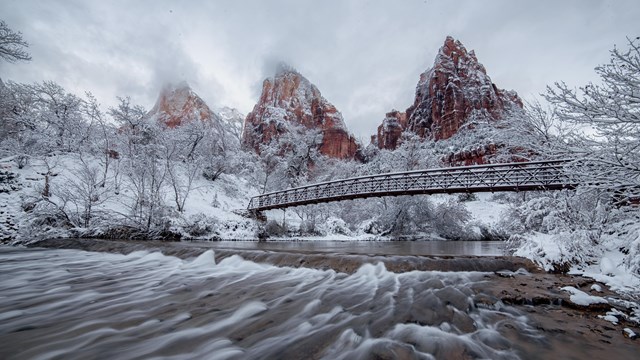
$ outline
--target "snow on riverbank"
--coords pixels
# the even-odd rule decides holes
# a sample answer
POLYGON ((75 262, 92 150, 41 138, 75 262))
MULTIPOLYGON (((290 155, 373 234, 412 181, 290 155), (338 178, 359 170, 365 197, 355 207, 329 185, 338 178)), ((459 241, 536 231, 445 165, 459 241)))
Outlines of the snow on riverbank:
MULTIPOLYGON (((79 236, 102 237, 112 237, 114 229, 136 228, 129 215, 137 196, 135 185, 121 173, 119 186, 107 183, 104 188, 84 184, 82 161, 90 166, 99 159, 91 158, 80 160, 78 155, 49 156, 45 161, 34 159, 20 170, 9 158, 0 160, 1 169, 15 178, 13 187, 0 192, 0 229, 3 241, 28 241, 35 237, 75 237, 79 236), (82 220, 84 200, 72 190, 84 195, 83 187, 98 188, 92 199, 91 227, 86 228, 72 221, 76 218, 82 220), (49 196, 43 196, 47 176, 49 180, 49 196), (72 223, 67 222, 67 217, 71 219, 72 223)), ((175 211, 175 201, 168 186, 163 192, 160 209, 166 230, 187 238, 252 239, 256 238, 257 226, 253 221, 240 215, 251 197, 257 194, 257 190, 244 179, 231 175, 222 174, 213 182, 200 177, 194 179, 185 201, 184 212, 175 211)), ((115 170, 113 165, 109 172, 109 179, 113 178, 115 170)))
POLYGON ((589 277, 605 284, 613 291, 629 294, 640 300, 640 276, 634 272, 632 261, 636 261, 629 251, 630 243, 623 237, 614 235, 604 236, 600 244, 594 245, 587 251, 580 248, 581 241, 575 241, 576 234, 563 233, 559 234, 546 234, 538 232, 523 235, 520 247, 515 250, 514 255, 524 257, 532 260, 547 271, 559 270, 564 265, 569 267, 565 269, 571 274, 589 277))
MULTIPOLYGON (((129 233, 113 234, 115 229, 131 225, 129 217, 136 188, 122 175, 118 191, 109 185, 99 194, 100 199, 94 203, 91 228, 73 227, 66 223, 56 223, 55 208, 48 214, 37 214, 37 201, 62 208, 70 214, 79 209, 80 199, 69 197, 65 190, 72 184, 81 185, 82 163, 77 155, 50 156, 46 161, 34 159, 22 169, 18 169, 10 158, 0 160, 0 166, 6 177, 0 196, 0 231, 4 242, 13 239, 28 241, 36 237, 128 237, 129 233), (49 177, 51 194, 47 199, 43 197, 46 176, 49 177)), ((625 229, 632 229, 623 234, 604 234, 600 243, 587 242, 589 234, 585 231, 546 233, 541 231, 513 232, 520 240, 514 254, 533 260, 546 270, 558 270, 559 266, 569 265, 565 270, 591 277, 606 284, 616 291, 640 294, 640 278, 633 271, 637 266, 640 243, 639 229, 626 225, 625 229)), ((221 240, 255 240, 260 229, 257 223, 241 215, 251 197, 259 193, 246 177, 223 174, 213 182, 196 176, 189 192, 182 212, 175 211, 175 203, 169 186, 163 191, 162 208, 165 229, 186 239, 221 240)), ((337 240, 342 241, 389 241, 397 238, 366 232, 367 223, 354 227, 338 217, 330 216, 316 224, 317 235, 292 234, 272 235, 270 239, 274 241, 300 240, 305 241, 337 240)), ((491 231, 496 231, 512 209, 502 197, 491 194, 477 194, 460 202, 470 214, 468 225, 478 237, 491 231)), ((301 228, 301 218, 293 211, 267 211, 268 219, 282 222, 285 218, 288 230, 301 228)), ((456 195, 438 195, 429 198, 436 205, 456 199, 456 195)), ((415 234, 410 240, 441 239, 438 234, 415 234)), ((85 159, 86 164, 99 159, 85 159)), ((116 169, 109 169, 111 179, 116 169)))

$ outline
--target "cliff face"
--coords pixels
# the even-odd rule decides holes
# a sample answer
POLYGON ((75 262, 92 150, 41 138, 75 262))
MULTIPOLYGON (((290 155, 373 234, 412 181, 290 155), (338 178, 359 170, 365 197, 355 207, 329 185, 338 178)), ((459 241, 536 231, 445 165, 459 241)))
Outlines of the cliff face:
POLYGON ((264 81, 261 95, 252 112, 247 115, 243 129, 242 140, 244 146, 253 149, 258 152, 261 144, 267 144, 287 131, 288 124, 300 125, 310 129, 318 129, 322 132, 323 138, 319 151, 326 156, 342 159, 354 159, 358 153, 359 147, 353 136, 348 133, 341 114, 337 109, 322 96, 319 90, 298 72, 288 69, 280 69, 274 78, 269 78, 264 81))
POLYGON ((185 81, 177 85, 169 84, 164 86, 155 105, 148 114, 148 117, 153 118, 170 128, 174 128, 190 121, 203 121, 205 122, 214 120, 217 116, 207 105, 189 86, 185 81))
POLYGON ((185 81, 176 85, 172 84, 168 84, 163 87, 160 93, 155 105, 147 114, 147 118, 151 121, 155 121, 171 129, 196 121, 205 123, 214 130, 213 134, 227 141, 231 141, 236 144, 239 144, 244 116, 235 109, 227 107, 213 110, 192 90, 185 81))
MULTIPOLYGON (((522 101, 515 92, 502 90, 493 84, 484 67, 476 58, 474 51, 469 51, 458 41, 448 36, 436 57, 433 67, 421 74, 417 85, 414 103, 406 111, 406 124, 401 130, 410 130, 422 137, 431 137, 435 140, 447 139, 454 135, 463 127, 475 119, 500 120, 511 109, 522 108, 522 101)), ((378 142, 378 148, 393 149, 397 146, 397 138, 402 131, 394 127, 385 126, 386 119, 378 130, 378 139, 386 139, 378 142)))
POLYGON ((387 113, 381 125, 378 126, 376 135, 372 138, 372 142, 381 149, 389 149, 391 150, 397 148, 399 140, 403 131, 407 128, 407 117, 405 112, 400 112, 394 109, 391 112, 387 113))

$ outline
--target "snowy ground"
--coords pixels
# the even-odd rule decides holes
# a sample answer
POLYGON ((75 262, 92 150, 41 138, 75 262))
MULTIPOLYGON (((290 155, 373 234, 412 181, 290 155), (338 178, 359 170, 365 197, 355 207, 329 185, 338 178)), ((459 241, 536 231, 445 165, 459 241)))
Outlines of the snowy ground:
MULTIPOLYGON (((203 178, 196 179, 186 202, 184 213, 173 212, 170 216, 171 230, 188 237, 214 237, 220 239, 255 239, 256 227, 253 221, 241 215, 251 196, 257 195, 257 190, 248 184, 246 180, 223 174, 214 183, 203 178), (193 230, 196 235, 188 234, 188 230, 193 230), (202 234, 198 235, 198 229, 202 234)), ((21 170, 17 168, 11 158, 0 159, 1 169, 17 176, 17 187, 0 192, 0 234, 5 241, 11 238, 24 237, 24 233, 19 232, 19 227, 25 228, 28 216, 22 208, 24 203, 40 198, 45 182, 46 165, 41 161, 33 160, 21 170)), ((100 215, 101 219, 96 219, 96 227, 101 229, 92 229, 93 233, 97 233, 126 219, 134 192, 125 179, 119 193, 109 191, 103 195, 109 199, 96 207, 93 212, 100 215)), ((67 183, 78 180, 75 175, 79 170, 79 163, 75 155, 67 155, 50 159, 50 163, 55 163, 54 172, 55 176, 50 177, 52 195, 50 199, 59 205, 64 201, 56 195, 67 183)), ((45 228, 46 236, 72 236, 61 229, 45 228)), ((167 188, 164 204, 169 208, 174 208, 175 204, 170 197, 170 192, 167 188)), ((67 205, 70 211, 74 210, 72 205, 67 205)))

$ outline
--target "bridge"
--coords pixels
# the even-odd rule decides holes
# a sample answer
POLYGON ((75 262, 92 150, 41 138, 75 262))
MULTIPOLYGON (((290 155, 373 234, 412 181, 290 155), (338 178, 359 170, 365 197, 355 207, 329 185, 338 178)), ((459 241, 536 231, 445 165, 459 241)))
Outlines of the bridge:
POLYGON ((272 209, 279 209, 298 206, 361 198, 444 193, 449 194, 462 193, 555 190, 575 188, 576 184, 563 170, 570 160, 551 160, 549 161, 522 162, 442 168, 390 173, 357 177, 319 183, 262 194, 251 199, 247 210, 254 213, 272 209))

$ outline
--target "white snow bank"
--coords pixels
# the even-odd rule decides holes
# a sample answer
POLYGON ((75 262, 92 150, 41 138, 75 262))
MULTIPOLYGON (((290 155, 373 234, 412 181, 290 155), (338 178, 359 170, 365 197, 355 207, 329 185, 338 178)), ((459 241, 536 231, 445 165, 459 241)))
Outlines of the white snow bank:
POLYGON ((571 293, 570 301, 578 305, 587 306, 594 304, 604 303, 607 304, 609 303, 607 299, 597 296, 593 296, 586 293, 574 287, 570 286, 565 286, 560 289, 571 293))
POLYGON ((468 201, 463 203, 472 216, 472 220, 484 225, 494 227, 502 218, 505 211, 509 209, 509 205, 495 202, 490 200, 493 194, 475 194, 478 200, 468 201))
POLYGON ((514 255, 530 259, 547 271, 553 270, 555 264, 562 263, 564 259, 563 252, 556 240, 554 235, 537 232, 526 235, 526 240, 514 253, 514 255))
POLYGON ((606 284, 613 291, 625 293, 640 293, 640 278, 628 270, 623 261, 625 255, 617 250, 608 250, 603 253, 602 258, 599 263, 580 268, 576 266, 570 272, 571 274, 580 275, 592 278, 597 281, 606 284))

